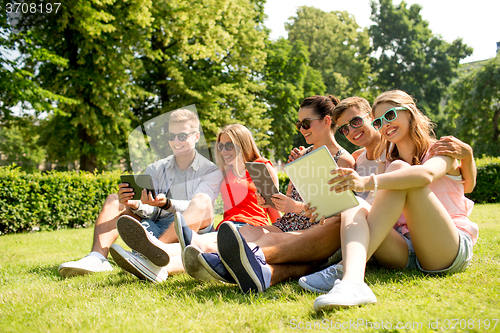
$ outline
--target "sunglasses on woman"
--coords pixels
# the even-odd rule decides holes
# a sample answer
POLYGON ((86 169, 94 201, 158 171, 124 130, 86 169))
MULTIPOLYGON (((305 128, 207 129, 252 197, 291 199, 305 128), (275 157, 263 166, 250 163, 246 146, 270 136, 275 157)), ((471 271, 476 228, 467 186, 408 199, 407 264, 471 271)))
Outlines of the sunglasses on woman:
POLYGON ((220 152, 221 151, 225 148, 226 151, 232 151, 234 148, 234 143, 232 142, 228 142, 224 143, 220 142, 218 143, 217 144, 217 148, 220 152))
POLYGON ((345 124, 340 127, 339 127, 338 131, 341 135, 346 136, 349 134, 349 126, 350 126, 355 129, 362 127, 364 125, 364 121, 363 119, 370 113, 367 113, 363 116, 356 116, 352 118, 345 124))
POLYGON ((167 133, 167 140, 170 141, 175 141, 176 136, 177 137, 179 141, 186 141, 188 136, 192 134, 196 133, 198 132, 191 132, 189 133, 167 133))
POLYGON ((306 130, 310 129, 312 120, 317 120, 322 118, 305 118, 305 119, 296 123, 297 130, 300 131, 301 128, 303 128, 306 130))
POLYGON ((403 110, 407 110, 407 108, 403 107, 395 107, 386 111, 382 116, 377 118, 372 121, 372 125, 376 130, 380 130, 380 129, 383 125, 383 120, 385 119, 387 123, 394 121, 397 117, 397 112, 395 111, 403 110))

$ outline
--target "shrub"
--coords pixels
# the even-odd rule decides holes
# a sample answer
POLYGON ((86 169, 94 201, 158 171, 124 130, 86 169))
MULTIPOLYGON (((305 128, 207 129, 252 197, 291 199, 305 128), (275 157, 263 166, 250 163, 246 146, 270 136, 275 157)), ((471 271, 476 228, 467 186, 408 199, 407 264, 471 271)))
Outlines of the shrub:
POLYGON ((63 228, 87 227, 94 223, 106 197, 111 193, 116 193, 118 189, 119 177, 119 172, 96 174, 76 171, 64 172, 35 173, 29 174, 16 167, 1 167, 0 172, 0 233, 4 234, 13 232, 37 230, 55 230, 63 228))
POLYGON ((279 185, 280 189, 279 189, 281 193, 286 194, 289 181, 289 179, 288 175, 284 172, 278 172, 279 185))
POLYGON ((496 203, 500 202, 500 157, 492 158, 494 157, 484 157, 480 159, 476 159, 477 171, 477 176, 476 185, 474 191, 465 195, 476 203, 496 203))

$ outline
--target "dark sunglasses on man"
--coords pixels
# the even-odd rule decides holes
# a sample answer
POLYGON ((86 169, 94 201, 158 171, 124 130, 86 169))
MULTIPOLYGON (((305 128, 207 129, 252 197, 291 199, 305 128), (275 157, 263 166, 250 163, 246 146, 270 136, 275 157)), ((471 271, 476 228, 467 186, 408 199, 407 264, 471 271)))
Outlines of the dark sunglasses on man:
POLYGON ((301 121, 299 121, 296 123, 296 127, 299 132, 301 128, 302 128, 306 130, 310 129, 312 120, 317 120, 322 118, 306 118, 301 121))
POLYGON ((363 116, 356 116, 352 118, 345 124, 339 127, 338 131, 341 135, 346 136, 349 134, 349 126, 350 126, 355 129, 362 127, 364 124, 364 118, 370 113, 367 113, 363 116))
POLYGON ((197 132, 184 133, 180 132, 182 133, 167 133, 167 140, 170 141, 175 141, 176 136, 177 137, 179 141, 186 141, 188 136, 192 134, 197 133, 197 132))

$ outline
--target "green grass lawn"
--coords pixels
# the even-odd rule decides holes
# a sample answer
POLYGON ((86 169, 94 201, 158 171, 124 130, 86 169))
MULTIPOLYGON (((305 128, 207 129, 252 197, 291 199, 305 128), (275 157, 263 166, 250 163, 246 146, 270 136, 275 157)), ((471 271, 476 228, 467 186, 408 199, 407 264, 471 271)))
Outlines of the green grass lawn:
POLYGON ((315 327, 321 330, 337 331, 342 328, 354 331, 378 331, 384 328, 386 332, 406 327, 406 331, 430 331, 438 325, 438 331, 500 331, 500 227, 499 223, 500 203, 475 206, 471 219, 480 225, 480 236, 471 266, 465 272, 449 276, 427 276, 418 272, 390 271, 372 266, 368 268, 366 279, 378 298, 377 304, 316 314, 311 307, 317 295, 302 290, 295 280, 272 287, 263 294, 242 295, 237 286, 214 282, 201 283, 184 274, 172 277, 157 286, 140 280, 116 267, 112 272, 65 279, 60 277, 56 271, 60 263, 81 258, 89 252, 93 229, 81 229, 0 236, 0 332, 16 332, 33 331, 48 332, 89 331, 94 332, 177 331, 207 332, 232 331, 236 332, 291 331, 315 327))

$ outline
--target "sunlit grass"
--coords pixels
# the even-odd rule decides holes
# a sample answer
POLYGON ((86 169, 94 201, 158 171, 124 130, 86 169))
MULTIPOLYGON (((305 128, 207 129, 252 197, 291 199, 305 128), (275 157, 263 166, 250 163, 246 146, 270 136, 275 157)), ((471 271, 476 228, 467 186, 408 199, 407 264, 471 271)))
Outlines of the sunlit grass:
POLYGON ((290 331, 296 328, 339 329, 341 325, 354 331, 381 329, 382 322, 386 329, 406 326, 409 331, 431 330, 437 319, 441 331, 485 331, 488 322, 490 331, 500 331, 500 324, 492 319, 499 319, 500 269, 500 229, 499 222, 500 204, 476 205, 471 219, 480 225, 480 238, 474 249, 475 253, 472 264, 466 272, 448 276, 427 276, 421 273, 390 271, 373 266, 369 267, 366 280, 377 296, 378 304, 324 313, 315 313, 311 307, 317 295, 302 290, 294 280, 271 288, 263 294, 242 295, 237 287, 216 282, 200 283, 185 275, 175 276, 158 285, 149 284, 123 272, 117 266, 112 272, 65 279, 58 276, 57 269, 60 263, 81 258, 89 252, 93 229, 79 229, 0 236, 0 332, 22 332, 27 331, 50 332, 86 331, 97 332, 173 331, 214 332, 226 331, 243 332, 274 331, 290 331), (463 321, 445 321, 458 318, 463 321))

